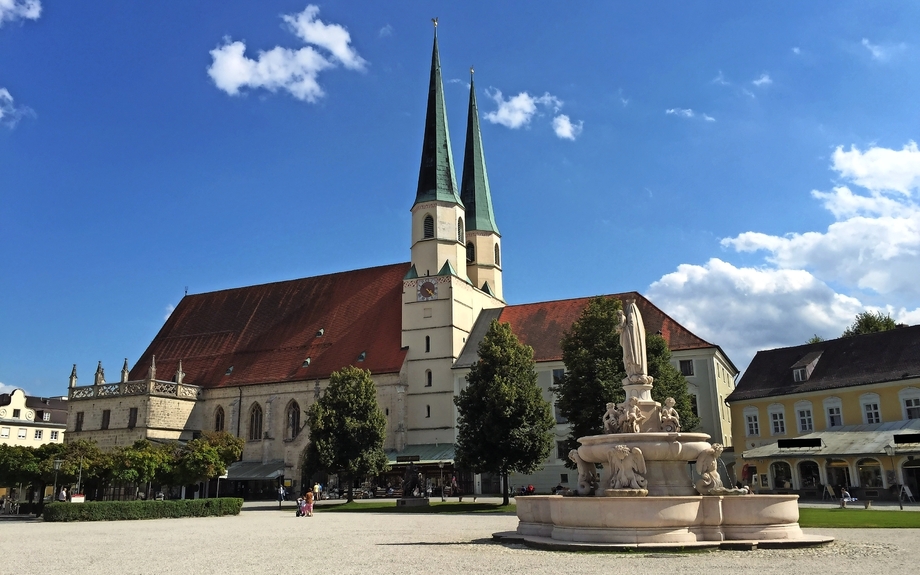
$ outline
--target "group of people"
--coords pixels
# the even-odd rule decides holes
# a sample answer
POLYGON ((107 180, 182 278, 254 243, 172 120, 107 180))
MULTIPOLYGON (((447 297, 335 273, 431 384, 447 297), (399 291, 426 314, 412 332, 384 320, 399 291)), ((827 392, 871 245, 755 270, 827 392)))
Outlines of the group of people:
POLYGON ((303 495, 303 496, 297 499, 297 506, 296 517, 312 517, 315 497, 313 490, 307 490, 303 495))

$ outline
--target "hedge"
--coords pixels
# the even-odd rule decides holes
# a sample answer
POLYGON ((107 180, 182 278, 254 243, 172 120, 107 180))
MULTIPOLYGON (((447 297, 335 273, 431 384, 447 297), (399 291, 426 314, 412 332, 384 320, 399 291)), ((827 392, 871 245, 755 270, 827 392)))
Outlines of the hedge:
POLYGON ((240 513, 244 501, 240 498, 213 498, 205 499, 169 500, 160 501, 150 500, 128 501, 105 501, 78 503, 66 503, 56 502, 45 505, 42 516, 45 521, 59 522, 80 521, 101 521, 193 517, 236 515, 240 513))

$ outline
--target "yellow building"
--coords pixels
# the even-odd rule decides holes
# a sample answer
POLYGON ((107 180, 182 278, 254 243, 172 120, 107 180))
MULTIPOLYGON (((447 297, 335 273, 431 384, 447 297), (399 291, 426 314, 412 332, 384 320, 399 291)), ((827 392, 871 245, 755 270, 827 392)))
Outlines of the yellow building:
POLYGON ((883 332, 758 352, 733 393, 727 399, 733 415, 732 433, 736 450, 742 453, 742 480, 759 492, 789 492, 836 498, 844 486, 854 496, 865 498, 915 498, 920 477, 920 325, 883 332))
POLYGON ((0 444, 19 445, 30 447, 36 447, 48 443, 63 443, 67 417, 67 401, 61 398, 46 398, 26 396, 23 390, 17 388, 8 394, 0 394, 0 444))

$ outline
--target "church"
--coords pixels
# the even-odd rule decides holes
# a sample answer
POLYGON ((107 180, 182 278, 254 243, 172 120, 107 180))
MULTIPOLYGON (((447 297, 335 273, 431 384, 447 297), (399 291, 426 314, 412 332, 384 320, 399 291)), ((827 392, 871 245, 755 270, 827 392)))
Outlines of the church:
MULTIPOLYGON (((481 136, 474 83, 471 76, 463 165, 458 185, 449 134, 436 34, 432 55, 418 185, 412 205, 410 262, 184 296, 136 364, 124 363, 118 382, 107 382, 99 364, 92 385, 79 386, 75 365, 69 383, 67 440, 93 439, 103 448, 128 445, 141 438, 162 441, 191 439, 204 431, 226 431, 246 440, 242 458, 228 470, 229 490, 254 498, 276 491, 279 483, 298 493, 311 478, 302 476, 302 462, 309 436, 304 412, 321 396, 331 373, 351 364, 370 371, 376 384, 379 404, 387 419, 386 447, 395 477, 402 475, 401 467, 413 461, 435 486, 456 473, 466 493, 498 492, 495 478, 479 476, 453 466, 457 415, 453 400, 466 383, 465 376, 477 359, 478 346, 492 319, 510 323, 518 339, 534 348, 539 382, 548 401, 554 401, 548 388, 564 373, 559 340, 591 299, 587 297, 509 306, 502 287, 502 238, 495 216, 481 136)), ((732 391, 738 370, 719 347, 693 334, 636 292, 608 296, 636 300, 649 333, 662 333, 672 352, 672 361, 686 377, 704 431, 729 446, 731 421, 723 399, 732 391)), ((552 452, 543 470, 532 476, 511 478, 513 484, 533 484, 541 492, 576 479, 564 466, 564 453, 552 452)), ((569 430, 557 411, 557 439, 562 442, 569 430)))

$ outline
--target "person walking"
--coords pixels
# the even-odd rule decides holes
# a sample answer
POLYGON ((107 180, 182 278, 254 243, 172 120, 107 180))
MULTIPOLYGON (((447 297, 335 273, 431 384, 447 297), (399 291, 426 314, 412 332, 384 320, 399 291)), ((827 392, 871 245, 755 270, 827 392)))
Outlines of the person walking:
POLYGON ((312 491, 308 491, 305 495, 305 512, 306 516, 311 517, 313 516, 314 496, 312 491))
POLYGON ((59 502, 66 502, 67 500, 67 492, 66 487, 62 486, 60 493, 59 493, 57 498, 59 502))
POLYGON ((282 507, 282 502, 283 502, 285 498, 286 492, 283 485, 279 485, 278 492, 278 496, 277 494, 279 505, 279 509, 283 508, 282 507))
POLYGON ((462 502, 462 491, 459 485, 456 475, 452 476, 450 491, 451 495, 458 495, 458 502, 462 502))

